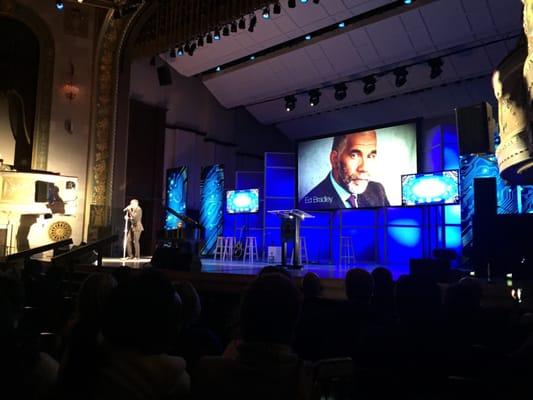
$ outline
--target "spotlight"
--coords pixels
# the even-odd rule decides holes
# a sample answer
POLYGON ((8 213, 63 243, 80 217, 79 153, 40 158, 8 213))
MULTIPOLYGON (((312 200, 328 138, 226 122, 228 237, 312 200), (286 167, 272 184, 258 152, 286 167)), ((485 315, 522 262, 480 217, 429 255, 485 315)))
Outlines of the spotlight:
POLYGON ((255 60, 255 56, 253 55, 251 55, 249 59, 252 61, 255 60))
POLYGON ((341 101, 345 99, 347 94, 347 87, 345 83, 339 83, 334 86, 335 90, 335 92, 334 96, 337 101, 341 101))
POLYGON ((308 0, 300 0, 301 3, 304 4, 308 3, 308 0))
POLYGON ((221 67, 219 66, 217 66, 215 70, 217 71, 215 72, 220 72, 221 71, 221 67))
POLYGON ((237 31, 237 24, 234 20, 231 24, 231 31, 232 33, 236 33, 237 31))
POLYGON ((255 13, 250 19, 248 30, 249 32, 253 32, 256 24, 257 23, 257 19, 255 15, 255 13))
POLYGON ((220 30, 217 28, 214 32, 213 38, 215 39, 213 40, 220 40, 221 36, 220 38, 220 30))
POLYGON ((296 1, 294 0, 288 0, 288 4, 287 2, 288 8, 295 8, 296 6, 296 1))
POLYGON ((197 43, 198 47, 203 47, 204 43, 204 39, 203 36, 199 36, 198 39, 197 43))
POLYGON ((431 69, 430 76, 431 80, 435 79, 441 75, 442 73, 443 60, 441 58, 437 58, 429 61, 427 62, 431 69))
POLYGON ((341 22, 338 24, 338 28, 345 28, 345 22, 341 22))
POLYGON ((309 104, 312 108, 320 102, 320 99, 321 93, 319 89, 313 89, 308 92, 309 96, 309 104))
POLYGON ((238 25, 239 29, 241 29, 241 30, 246 28, 245 20, 244 17, 242 17, 239 22, 238 25))
POLYGON ((183 56, 184 52, 183 48, 181 45, 178 49, 177 54, 179 56, 183 56))
POLYGON ((270 17, 270 11, 269 6, 268 6, 264 8, 262 14, 262 18, 265 19, 269 19, 270 17))
POLYGON ((311 40, 311 38, 312 38, 310 34, 308 34, 305 36, 305 40, 311 40))
POLYGON ((273 9, 273 13, 276 14, 280 14, 281 12, 281 6, 279 2, 278 1, 275 5, 274 3, 273 9))
POLYGON ((377 81, 374 75, 370 75, 372 76, 365 77, 363 80, 364 86, 363 90, 366 95, 368 95, 375 91, 376 87, 376 83, 377 81))
POLYGON ((229 28, 226 24, 226 27, 225 25, 222 31, 222 35, 225 36, 229 36, 230 32, 229 34, 229 28))
POLYGON ((405 5, 409 5, 413 3, 413 0, 403 0, 403 2, 405 5))
POLYGON ((206 36, 206 42, 207 44, 211 44, 213 42, 213 38, 211 34, 212 33, 208 33, 206 36))
POLYGON ((176 57, 176 50, 174 47, 170 49, 169 52, 169 57, 173 59, 176 57))
POLYGON ((293 95, 287 95, 289 96, 285 96, 284 101, 285 99, 285 108, 287 112, 290 112, 294 110, 295 109, 297 100, 295 96, 293 95))
POLYGON ((77 2, 81 4, 81 2, 82 4, 84 0, 77 0, 77 2))
POLYGON ((55 5, 57 10, 63 10, 64 8, 64 2, 59 0, 56 0, 56 1, 55 5))
POLYGON ((401 87, 406 84, 407 80, 408 71, 405 67, 401 67, 394 70, 395 79, 395 83, 396 87, 401 87))

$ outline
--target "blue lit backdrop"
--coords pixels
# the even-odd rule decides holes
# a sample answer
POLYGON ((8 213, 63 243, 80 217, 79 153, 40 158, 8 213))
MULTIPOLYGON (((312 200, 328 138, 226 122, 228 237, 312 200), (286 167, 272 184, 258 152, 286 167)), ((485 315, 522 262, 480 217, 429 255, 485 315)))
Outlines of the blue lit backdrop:
MULTIPOLYGON (((188 178, 187 167, 183 166, 167 170, 166 183, 166 206, 182 214, 186 214, 187 183, 188 178)), ((181 220, 174 215, 167 211, 165 219, 165 229, 176 229, 177 225, 181 220)))
POLYGON ((222 235, 223 231, 223 207, 224 185, 224 170, 222 165, 217 164, 215 165, 202 168, 201 175, 200 224, 204 227, 205 231, 204 245, 201 252, 201 256, 209 256, 213 254, 216 244, 217 237, 222 235))

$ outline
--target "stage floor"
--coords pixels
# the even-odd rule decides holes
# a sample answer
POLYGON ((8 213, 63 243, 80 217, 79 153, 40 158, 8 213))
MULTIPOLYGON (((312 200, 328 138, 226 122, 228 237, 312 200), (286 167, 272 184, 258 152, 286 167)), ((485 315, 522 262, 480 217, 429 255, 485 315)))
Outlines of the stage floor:
MULTIPOLYGON (((294 276, 300 277, 304 276, 307 272, 313 272, 323 279, 344 279, 347 271, 352 268, 361 268, 370 272, 380 266, 384 267, 390 270, 395 280, 401 275, 409 273, 409 265, 383 265, 375 263, 356 263, 352 265, 314 264, 305 264, 302 269, 297 270, 289 269, 290 273, 294 276)), ((202 258, 202 273, 209 273, 239 275, 257 275, 260 270, 264 267, 271 264, 259 261, 252 263, 239 260, 231 261, 225 261, 215 260, 208 258, 202 258)), ((138 260, 124 260, 120 258, 107 258, 103 257, 103 266, 108 267, 118 267, 125 266, 131 268, 137 269, 149 266, 151 258, 145 257, 138 260)))

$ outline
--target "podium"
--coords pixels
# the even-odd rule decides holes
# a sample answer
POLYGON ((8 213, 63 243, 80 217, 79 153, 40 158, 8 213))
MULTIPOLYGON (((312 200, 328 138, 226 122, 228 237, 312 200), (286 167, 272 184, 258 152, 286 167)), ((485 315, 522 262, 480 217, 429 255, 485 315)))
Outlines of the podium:
POLYGON ((312 215, 297 209, 291 209, 289 210, 272 210, 268 212, 279 217, 281 221, 281 246, 282 250, 281 259, 281 266, 296 269, 302 269, 300 249, 300 227, 301 221, 307 218, 315 218, 312 215), (287 265, 287 242, 294 242, 294 254, 292 267, 287 265))

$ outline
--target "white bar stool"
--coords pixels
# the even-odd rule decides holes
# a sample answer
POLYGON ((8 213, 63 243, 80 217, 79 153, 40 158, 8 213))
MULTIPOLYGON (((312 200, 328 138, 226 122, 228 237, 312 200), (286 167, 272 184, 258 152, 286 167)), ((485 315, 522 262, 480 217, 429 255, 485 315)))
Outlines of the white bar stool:
POLYGON ((245 247, 243 255, 243 262, 245 262, 247 257, 248 257, 249 262, 254 263, 254 257, 257 262, 258 258, 257 243, 257 239, 255 236, 249 237, 251 236, 247 236, 245 240, 245 247))
MULTIPOLYGON (((306 242, 306 238, 302 235, 300 238, 300 261, 303 263, 309 263, 307 248, 306 242)), ((291 259, 290 263, 292 264, 294 261, 294 247, 291 255, 291 259)))
POLYGON ((216 246, 213 255, 214 255, 213 259, 216 260, 218 255, 219 260, 222 260, 224 255, 225 237, 221 236, 217 236, 216 246))
POLYGON ((227 236, 229 237, 224 237, 224 243, 223 260, 227 261, 231 261, 233 260, 234 246, 236 242, 236 238, 235 237, 227 236))
POLYGON ((343 266, 354 264, 356 260, 352 237, 348 236, 340 236, 340 245, 341 249, 340 258, 340 265, 343 266))

